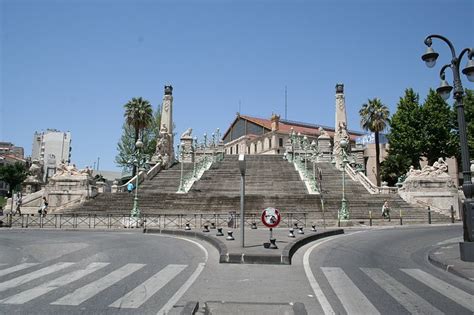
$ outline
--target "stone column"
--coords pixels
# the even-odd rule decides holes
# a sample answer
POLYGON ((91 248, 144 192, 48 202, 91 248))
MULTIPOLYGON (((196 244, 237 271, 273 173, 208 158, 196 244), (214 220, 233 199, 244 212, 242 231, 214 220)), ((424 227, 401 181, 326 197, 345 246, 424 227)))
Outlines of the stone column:
MULTIPOLYGON (((336 86, 335 119, 335 127, 333 151, 333 156, 336 162, 336 167, 340 168, 342 163, 340 142, 342 138, 348 137, 347 130, 347 119, 345 102, 344 91, 344 85, 339 83, 336 86)), ((348 141, 350 139, 345 139, 348 141)))
POLYGON ((160 130, 166 132, 168 141, 169 141, 167 149, 170 151, 165 153, 169 154, 168 155, 170 164, 173 163, 174 157, 175 156, 173 142, 174 144, 173 133, 173 121, 172 117, 173 105, 173 97, 172 95, 173 87, 170 85, 164 87, 164 96, 162 105, 161 120, 160 130))
POLYGON ((319 161, 326 162, 330 162, 332 149, 330 136, 325 132, 322 132, 320 136, 319 135, 317 143, 318 147, 318 150, 320 153, 319 161))

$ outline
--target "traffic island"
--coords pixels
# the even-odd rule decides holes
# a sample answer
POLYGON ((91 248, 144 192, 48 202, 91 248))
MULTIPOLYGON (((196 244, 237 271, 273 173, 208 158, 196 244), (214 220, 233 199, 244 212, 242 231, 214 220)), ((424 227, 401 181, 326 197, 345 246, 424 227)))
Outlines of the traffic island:
POLYGON ((236 229, 228 229, 227 232, 232 232, 235 240, 227 240, 225 235, 221 236, 217 236, 217 232, 206 232, 187 230, 173 230, 149 228, 144 230, 144 233, 154 233, 186 237, 198 239, 206 241, 215 247, 219 252, 219 263, 225 263, 248 264, 277 264, 290 265, 292 257, 297 250, 303 246, 318 239, 345 233, 343 229, 327 229, 323 231, 306 231, 304 235, 296 233, 294 238, 288 237, 288 229, 273 229, 272 237, 276 239, 275 243, 277 248, 265 248, 263 243, 270 243, 269 230, 264 228, 260 229, 245 229, 245 247, 242 248, 239 241, 240 235, 240 230, 236 229))

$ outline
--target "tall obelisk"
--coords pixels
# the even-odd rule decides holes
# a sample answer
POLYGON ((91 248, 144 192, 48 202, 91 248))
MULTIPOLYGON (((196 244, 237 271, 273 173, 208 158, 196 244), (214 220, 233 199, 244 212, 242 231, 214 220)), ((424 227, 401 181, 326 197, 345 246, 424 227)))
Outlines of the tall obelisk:
POLYGON ((340 142, 344 137, 348 142, 349 141, 347 129, 347 119, 345 102, 344 91, 344 85, 340 83, 336 84, 335 119, 335 131, 334 136, 333 157, 336 162, 336 167, 341 169, 341 160, 342 162, 340 142))
POLYGON ((172 94, 173 88, 171 85, 164 85, 164 95, 162 104, 161 119, 160 129, 160 133, 165 133, 168 140, 167 146, 166 148, 166 152, 169 156, 169 163, 172 163, 174 160, 174 154, 173 123, 172 115, 173 107, 173 98, 172 94))

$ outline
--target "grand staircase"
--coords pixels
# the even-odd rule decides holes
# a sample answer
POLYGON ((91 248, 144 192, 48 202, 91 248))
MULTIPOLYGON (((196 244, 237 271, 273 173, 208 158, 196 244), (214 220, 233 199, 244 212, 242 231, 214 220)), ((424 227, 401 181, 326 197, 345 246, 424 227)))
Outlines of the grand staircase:
MULTIPOLYGON (((191 188, 188 193, 177 193, 181 171, 181 164, 176 164, 142 183, 139 188, 139 207, 142 214, 160 214, 227 213, 240 210, 240 174, 236 155, 227 155, 222 161, 214 163, 191 188)), ((309 193, 294 166, 283 159, 282 155, 246 155, 246 213, 259 213, 266 207, 275 207, 284 212, 305 212, 312 221, 323 217, 321 195, 309 193)), ((392 218, 397 218, 401 209, 404 221, 427 222, 427 211, 422 208, 409 205, 397 195, 372 195, 360 184, 346 176, 346 197, 349 206, 351 219, 361 221, 368 220, 370 210, 374 218, 380 218, 381 207, 385 199, 389 199, 392 209, 392 218)), ((103 193, 79 206, 63 211, 67 213, 94 214, 128 214, 133 206, 134 194, 126 193, 103 193)), ((322 195, 325 207, 325 219, 337 220, 337 212, 341 205, 342 173, 329 163, 318 163, 323 175, 322 186, 322 195)), ((432 221, 437 222, 446 222, 450 219, 438 213, 432 213, 432 221)), ((183 164, 183 172, 192 172, 193 164, 183 164)))

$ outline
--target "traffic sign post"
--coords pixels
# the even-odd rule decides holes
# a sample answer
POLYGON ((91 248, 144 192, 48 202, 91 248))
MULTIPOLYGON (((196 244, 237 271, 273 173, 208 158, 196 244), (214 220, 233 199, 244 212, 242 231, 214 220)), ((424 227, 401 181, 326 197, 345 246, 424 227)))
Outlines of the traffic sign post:
POLYGON ((275 244, 276 240, 273 238, 273 234, 272 232, 274 227, 277 227, 281 220, 281 216, 278 209, 273 208, 271 207, 267 207, 269 208, 264 209, 261 216, 261 220, 263 224, 269 228, 270 232, 270 248, 275 249, 279 248, 275 244))

